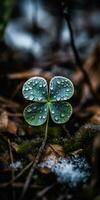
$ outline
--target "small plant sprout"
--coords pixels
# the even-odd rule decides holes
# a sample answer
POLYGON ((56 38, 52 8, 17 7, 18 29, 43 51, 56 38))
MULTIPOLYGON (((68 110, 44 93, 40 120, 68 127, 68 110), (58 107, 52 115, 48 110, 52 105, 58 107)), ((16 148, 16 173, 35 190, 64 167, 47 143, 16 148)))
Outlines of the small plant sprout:
POLYGON ((52 78, 50 82, 49 87, 48 86, 47 82, 44 78, 40 77, 35 77, 31 78, 24 83, 22 91, 24 98, 28 100, 32 103, 26 107, 23 114, 26 121, 29 125, 34 126, 38 126, 44 124, 47 120, 50 112, 51 117, 54 123, 61 124, 66 123, 69 119, 72 113, 72 108, 71 104, 70 104, 66 101, 71 98, 74 92, 74 87, 71 81, 68 79, 64 77, 60 76, 56 76, 52 78))
POLYGON ((56 76, 52 78, 48 87, 47 81, 44 78, 40 77, 33 77, 26 81, 23 86, 22 91, 23 95, 25 99, 30 101, 32 103, 26 107, 23 114, 26 121, 29 125, 34 126, 39 126, 45 123, 46 121, 45 135, 42 143, 37 154, 34 162, 33 163, 28 176, 27 177, 21 196, 21 200, 24 197, 29 185, 31 178, 39 160, 46 143, 48 130, 49 114, 49 112, 54 123, 61 124, 66 123, 69 119, 72 113, 72 106, 66 101, 71 98, 74 92, 74 87, 71 81, 68 79, 64 77, 60 76, 56 76))

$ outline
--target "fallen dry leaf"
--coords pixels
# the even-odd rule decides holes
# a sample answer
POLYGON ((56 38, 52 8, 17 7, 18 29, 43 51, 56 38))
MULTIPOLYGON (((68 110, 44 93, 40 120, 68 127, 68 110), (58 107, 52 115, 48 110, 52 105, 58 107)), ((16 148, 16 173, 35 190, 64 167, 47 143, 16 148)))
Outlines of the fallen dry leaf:
POLYGON ((8 123, 7 130, 9 133, 16 134, 17 130, 17 124, 13 121, 9 119, 8 123))
POLYGON ((10 133, 15 134, 16 134, 17 130, 17 124, 13 121, 10 119, 9 120, 8 113, 6 110, 0 110, 0 131, 3 131, 1 132, 6 131, 10 133))
POLYGON ((8 125, 8 117, 7 112, 2 110, 1 112, 0 110, 0 131, 2 131, 6 129, 8 125))
POLYGON ((93 116, 89 119, 89 122, 91 122, 95 124, 98 124, 99 126, 100 122, 100 106, 98 105, 94 105, 89 107, 85 110, 88 112, 93 116))
POLYGON ((23 72, 19 72, 8 74, 7 77, 12 80, 19 79, 25 79, 35 76, 43 76, 45 78, 50 79, 52 76, 53 75, 49 72, 48 71, 44 73, 45 72, 41 72, 40 68, 39 70, 37 69, 38 70, 31 69, 33 70, 28 70, 23 72))
POLYGON ((94 50, 91 55, 87 58, 84 64, 84 68, 87 72, 89 77, 90 77, 91 82, 94 89, 95 91, 99 86, 100 88, 100 45, 98 45, 94 50))
MULTIPOLYGON (((46 148, 42 157, 41 163, 42 162, 44 162, 48 160, 52 160, 56 163, 59 158, 60 157, 64 157, 65 153, 64 154, 64 149, 61 145, 55 144, 49 144, 46 148)), ((42 173, 46 174, 50 173, 50 170, 47 168, 39 168, 39 169, 42 173)))
POLYGON ((11 145, 14 151, 17 152, 18 152, 19 148, 19 145, 17 143, 13 142, 11 142, 11 145))

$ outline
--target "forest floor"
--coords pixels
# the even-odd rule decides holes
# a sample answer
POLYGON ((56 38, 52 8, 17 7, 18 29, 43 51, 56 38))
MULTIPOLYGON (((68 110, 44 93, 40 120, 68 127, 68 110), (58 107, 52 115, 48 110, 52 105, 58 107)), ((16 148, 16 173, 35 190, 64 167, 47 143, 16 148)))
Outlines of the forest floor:
POLYGON ((15 200, 19 199, 22 200, 26 199, 35 200, 39 199, 44 200, 79 200, 83 199, 92 200, 100 200, 100 45, 96 44, 92 51, 81 61, 78 54, 77 49, 73 40, 73 34, 68 20, 68 24, 71 37, 72 58, 71 56, 70 62, 61 64, 55 63, 47 65, 48 64, 42 64, 37 69, 31 57, 27 62, 17 58, 19 55, 8 48, 2 40, 0 43, 0 117, 0 200, 15 200), (75 92, 71 100, 71 104, 73 108, 73 113, 69 121, 63 125, 55 125, 50 118, 49 120, 48 135, 47 141, 40 158, 33 173, 31 173, 33 165, 44 137, 45 129, 45 124, 38 127, 30 127, 25 121, 23 117, 23 111, 27 103, 26 102, 22 95, 22 86, 27 79, 34 76, 42 76, 49 82, 51 78, 56 75, 59 75, 67 77, 71 79, 75 88, 75 92))

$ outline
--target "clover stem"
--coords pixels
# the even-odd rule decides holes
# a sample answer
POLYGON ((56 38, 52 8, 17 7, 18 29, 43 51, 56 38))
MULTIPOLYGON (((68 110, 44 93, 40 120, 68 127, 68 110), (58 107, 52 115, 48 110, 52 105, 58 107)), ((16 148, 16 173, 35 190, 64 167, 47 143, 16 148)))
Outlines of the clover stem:
POLYGON ((42 143, 36 156, 35 161, 33 161, 33 163, 29 173, 25 182, 21 195, 19 199, 19 200, 23 200, 25 195, 27 191, 32 177, 33 173, 34 172, 39 161, 42 153, 46 144, 48 132, 48 128, 49 118, 49 113, 48 115, 46 125, 44 138, 42 143))

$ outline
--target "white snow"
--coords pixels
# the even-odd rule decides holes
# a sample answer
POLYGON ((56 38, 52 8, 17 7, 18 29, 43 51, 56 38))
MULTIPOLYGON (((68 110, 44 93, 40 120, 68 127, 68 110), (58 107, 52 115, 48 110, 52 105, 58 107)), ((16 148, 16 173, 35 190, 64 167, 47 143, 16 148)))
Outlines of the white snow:
POLYGON ((90 174, 89 170, 89 166, 85 159, 86 158, 81 158, 78 156, 73 156, 70 158, 59 158, 56 162, 50 159, 38 165, 43 168, 47 167, 48 168, 52 171, 52 172, 56 174, 58 182, 63 183, 67 183, 72 187, 78 186, 76 185, 81 182, 85 183, 88 178, 90 174))

